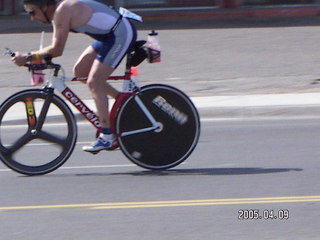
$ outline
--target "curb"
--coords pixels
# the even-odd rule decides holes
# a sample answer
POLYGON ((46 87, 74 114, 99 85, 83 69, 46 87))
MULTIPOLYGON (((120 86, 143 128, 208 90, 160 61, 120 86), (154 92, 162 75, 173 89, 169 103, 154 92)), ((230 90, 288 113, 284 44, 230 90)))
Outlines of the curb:
POLYGON ((141 15, 146 20, 165 20, 188 19, 199 19, 222 18, 242 18, 265 17, 292 17, 315 16, 320 16, 320 6, 316 5, 310 6, 301 5, 299 6, 290 6, 268 7, 241 7, 233 9, 210 8, 202 10, 187 10, 187 9, 183 11, 179 10, 174 10, 166 9, 166 11, 162 11, 158 10, 150 11, 136 10, 137 13, 141 15))
MULTIPOLYGON (((297 94, 277 94, 234 96, 193 97, 192 100, 199 112, 201 119, 229 119, 272 118, 276 117, 280 118, 291 117, 320 117, 320 93, 301 93, 297 94)), ((6 119, 13 125, 17 125, 27 121, 17 114, 20 113, 24 114, 25 110, 23 104, 20 110, 12 114, 6 119)), ((84 117, 79 112, 76 108, 69 103, 67 103, 78 121, 83 121, 84 117)), ((50 123, 59 123, 63 119, 56 113, 52 111, 49 119, 50 123)), ((93 100, 84 100, 84 103, 90 108, 95 111, 95 105, 93 100)), ((115 100, 110 100, 109 105, 111 107, 115 100)))
POLYGON ((244 119, 249 118, 254 118, 295 117, 320 117, 320 93, 292 93, 290 94, 269 94, 230 96, 200 97, 195 98, 193 100, 199 111, 202 118, 223 118, 227 119, 240 118, 244 119))
MULTIPOLYGON (((217 96, 195 97, 190 98, 198 110, 201 118, 238 118, 271 117, 299 117, 303 116, 310 117, 315 117, 320 116, 320 93, 298 93, 292 94, 269 94, 229 96, 217 96)), ((83 101, 92 109, 95 110, 95 105, 92 99, 83 101)), ((77 110, 69 104, 77 119, 84 119, 77 110)), ((111 107, 115 100, 110 100, 109 105, 111 107)))

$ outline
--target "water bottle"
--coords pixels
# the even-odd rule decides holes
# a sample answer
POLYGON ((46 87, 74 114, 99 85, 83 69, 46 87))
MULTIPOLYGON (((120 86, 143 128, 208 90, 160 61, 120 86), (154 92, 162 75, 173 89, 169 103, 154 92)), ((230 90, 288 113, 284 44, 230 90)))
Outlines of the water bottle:
MULTIPOLYGON (((31 80, 31 85, 36 86, 42 85, 44 83, 45 75, 42 70, 32 70, 31 77, 32 75, 31 80)), ((39 64, 42 62, 32 62, 32 64, 39 64)))
MULTIPOLYGON (((32 70, 31 75, 31 85, 34 86, 38 86, 43 84, 45 80, 45 75, 42 70, 32 70)), ((43 47, 44 36, 44 32, 45 31, 41 32, 40 46, 39 49, 40 51, 43 47)), ((37 61, 32 61, 31 64, 40 64, 42 63, 41 59, 39 62, 39 60, 37 61)))
POLYGON ((161 61, 161 56, 159 40, 158 34, 156 31, 152 30, 148 35, 147 44, 148 49, 149 61, 151 63, 156 63, 161 61))

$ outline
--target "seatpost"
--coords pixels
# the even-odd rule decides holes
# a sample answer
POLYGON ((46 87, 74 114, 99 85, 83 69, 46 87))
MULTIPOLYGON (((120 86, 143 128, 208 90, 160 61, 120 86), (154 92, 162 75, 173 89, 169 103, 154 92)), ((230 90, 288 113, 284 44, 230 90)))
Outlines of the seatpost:
POLYGON ((126 71, 125 73, 126 75, 130 75, 131 74, 131 70, 132 64, 131 66, 132 58, 133 54, 131 53, 127 53, 126 67, 126 71))

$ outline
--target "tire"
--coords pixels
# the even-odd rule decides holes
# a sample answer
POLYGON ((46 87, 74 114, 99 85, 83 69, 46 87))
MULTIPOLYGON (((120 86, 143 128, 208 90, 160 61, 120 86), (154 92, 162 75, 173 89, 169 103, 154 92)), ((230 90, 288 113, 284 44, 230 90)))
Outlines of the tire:
POLYGON ((19 92, 13 95, 3 102, 0 107, 0 158, 3 163, 11 169, 19 173, 27 175, 42 175, 53 171, 65 163, 73 151, 77 137, 77 125, 73 113, 63 100, 53 93, 53 89, 32 89, 19 92))
POLYGON ((154 170, 159 170, 171 168, 183 162, 192 153, 198 142, 200 134, 200 121, 198 112, 191 100, 182 91, 170 86, 159 84, 148 85, 142 88, 138 95, 155 120, 162 126, 159 130, 146 132, 127 136, 121 136, 122 133, 139 129, 150 127, 152 125, 146 116, 136 102, 134 96, 131 97, 120 107, 116 121, 116 133, 118 136, 118 142, 122 151, 129 160, 141 167, 154 170))

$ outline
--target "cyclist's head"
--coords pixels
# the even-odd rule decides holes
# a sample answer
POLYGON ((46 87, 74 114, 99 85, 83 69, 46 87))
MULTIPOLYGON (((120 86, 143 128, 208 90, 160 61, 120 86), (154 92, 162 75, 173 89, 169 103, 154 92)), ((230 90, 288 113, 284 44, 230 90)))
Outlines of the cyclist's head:
POLYGON ((23 1, 25 5, 27 4, 31 4, 39 7, 40 8, 47 5, 51 5, 55 3, 57 1, 55 0, 25 0, 23 1))
POLYGON ((35 20, 44 24, 49 24, 51 23, 51 19, 49 17, 48 13, 48 9, 51 5, 52 6, 58 2, 58 0, 23 0, 24 5, 26 12, 30 15, 32 20, 35 20), (39 14, 39 12, 42 12, 42 14, 39 14))

